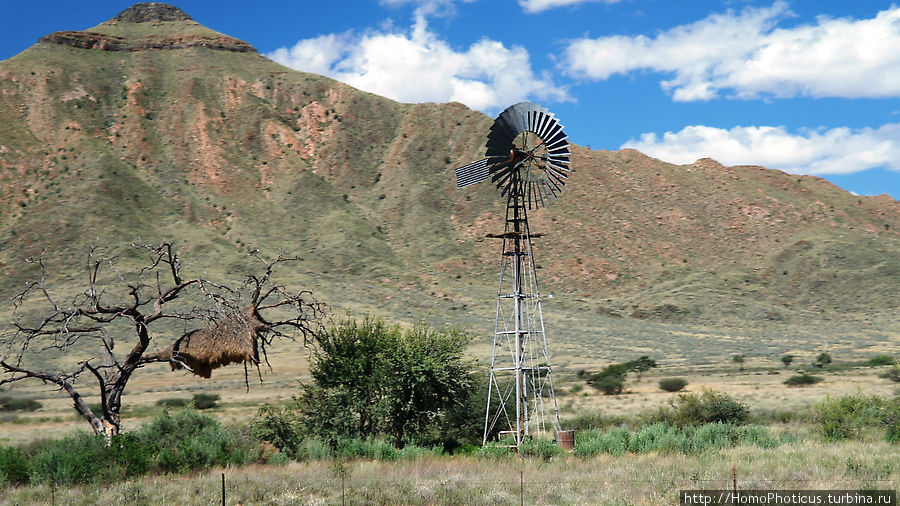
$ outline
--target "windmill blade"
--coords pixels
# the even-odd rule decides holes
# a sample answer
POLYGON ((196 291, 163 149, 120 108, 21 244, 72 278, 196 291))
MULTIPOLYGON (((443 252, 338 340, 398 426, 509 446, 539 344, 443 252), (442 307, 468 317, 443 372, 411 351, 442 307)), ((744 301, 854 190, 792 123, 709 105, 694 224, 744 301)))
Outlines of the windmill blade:
POLYGON ((560 132, 555 138, 550 139, 546 141, 548 151, 566 150, 569 144, 568 139, 564 132, 560 132))
POLYGON ((561 179, 555 172, 548 170, 546 174, 550 181, 554 183, 557 187, 558 191, 562 191, 561 187, 565 186, 565 175, 561 179))
POLYGON ((540 126, 540 131, 536 132, 540 137, 544 139, 548 139, 557 129, 557 128, 561 129, 561 127, 553 114, 549 113, 546 117, 544 123, 540 126))
MULTIPOLYGON (((535 184, 538 196, 540 200, 540 203, 542 207, 546 207, 544 194, 542 190, 542 186, 539 184, 535 184)), ((537 200, 535 203, 537 204, 537 200)))
POLYGON ((547 158, 548 165, 549 164, 560 170, 567 171, 567 172, 572 170, 568 167, 570 164, 568 157, 551 157, 553 156, 547 158))
POLYGON ((488 161, 486 157, 485 159, 479 160, 455 169, 457 181, 457 187, 460 188, 483 181, 489 178, 488 161))
POLYGON ((542 185, 545 189, 546 205, 550 205, 558 197, 556 193, 547 181, 542 181, 542 185))

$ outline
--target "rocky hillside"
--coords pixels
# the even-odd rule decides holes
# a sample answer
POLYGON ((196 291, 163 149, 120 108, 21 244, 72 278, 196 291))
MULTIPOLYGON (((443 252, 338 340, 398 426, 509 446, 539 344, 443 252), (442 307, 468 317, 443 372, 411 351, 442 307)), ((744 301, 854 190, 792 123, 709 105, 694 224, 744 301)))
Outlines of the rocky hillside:
MULTIPOLYGON (((60 32, 44 36, 30 49, 0 64, 0 293, 9 294, 34 272, 21 259, 45 251, 59 283, 76 285, 88 247, 177 238, 192 269, 212 275, 234 275, 246 261, 246 250, 292 251, 304 258, 294 277, 335 307, 406 314, 437 313, 464 322, 475 305, 480 319, 493 307, 499 244, 483 236, 501 230, 501 199, 489 183, 457 191, 452 168, 480 157, 492 119, 458 104, 400 104, 317 75, 293 71, 262 57, 247 43, 202 27, 179 9, 161 4, 140 4, 89 30, 60 32)), ((678 167, 631 150, 598 152, 575 146, 571 184, 553 206, 533 213, 533 231, 545 234, 535 245, 543 293, 552 293, 559 311, 708 324, 752 325, 756 322, 866 321, 874 325, 895 325, 900 307, 900 203, 888 197, 857 197, 820 179, 756 167, 725 167, 709 159, 678 167)))

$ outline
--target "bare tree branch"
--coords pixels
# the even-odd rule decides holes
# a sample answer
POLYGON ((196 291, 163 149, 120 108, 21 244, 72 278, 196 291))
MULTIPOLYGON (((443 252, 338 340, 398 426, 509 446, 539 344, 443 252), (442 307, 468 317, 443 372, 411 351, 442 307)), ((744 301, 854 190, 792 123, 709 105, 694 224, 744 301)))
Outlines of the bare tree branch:
POLYGON ((86 288, 66 305, 60 303, 47 287, 48 274, 43 255, 26 261, 39 265, 39 279, 26 285, 12 300, 16 318, 9 332, 0 335, 0 342, 5 350, 0 358, 0 385, 33 378, 56 385, 72 398, 76 409, 97 432, 109 436, 120 431, 120 411, 122 394, 133 373, 142 366, 162 362, 207 378, 213 368, 243 361, 248 389, 247 364, 253 364, 259 374, 260 353, 268 366, 266 348, 277 337, 295 340, 299 334, 306 345, 317 330, 325 309, 308 291, 293 292, 271 280, 276 267, 298 259, 281 254, 269 262, 254 255, 264 266, 262 275, 247 274, 242 285, 236 289, 201 278, 181 276, 182 261, 171 241, 156 246, 132 244, 133 248, 148 253, 147 264, 127 274, 117 272, 117 258, 102 255, 97 247, 88 252, 86 288), (56 351, 66 353, 84 338, 96 339, 98 356, 81 361, 73 372, 51 372, 26 365, 36 353, 56 351), (163 320, 179 320, 195 326, 161 351, 149 352, 151 343, 158 333, 170 327, 154 325, 163 320), (75 379, 87 370, 96 379, 103 413, 94 413, 85 403, 75 384, 75 379), (116 338, 128 344, 128 353, 119 358, 114 352, 116 338), (45 309, 36 320, 34 305, 42 301, 45 309), (92 365, 96 359, 103 365, 92 365))

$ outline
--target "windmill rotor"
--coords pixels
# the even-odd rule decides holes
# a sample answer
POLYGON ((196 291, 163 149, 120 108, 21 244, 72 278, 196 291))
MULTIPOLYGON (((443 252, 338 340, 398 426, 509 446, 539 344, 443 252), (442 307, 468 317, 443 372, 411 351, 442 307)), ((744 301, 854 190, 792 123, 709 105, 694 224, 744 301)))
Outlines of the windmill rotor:
POLYGON ((568 138, 555 115, 539 105, 529 102, 522 102, 506 108, 495 120, 488 135, 485 158, 456 169, 457 185, 461 188, 490 178, 504 197, 511 198, 511 193, 518 192, 524 195, 524 201, 529 209, 548 205, 560 195, 570 172, 570 156, 568 138))

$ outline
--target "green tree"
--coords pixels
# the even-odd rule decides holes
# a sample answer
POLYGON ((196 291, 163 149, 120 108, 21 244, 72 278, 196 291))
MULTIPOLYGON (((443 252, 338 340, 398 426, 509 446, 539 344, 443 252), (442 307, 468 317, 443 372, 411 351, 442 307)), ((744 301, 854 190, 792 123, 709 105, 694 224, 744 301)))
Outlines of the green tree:
POLYGON ((299 401, 302 421, 307 430, 335 444, 338 437, 357 437, 366 439, 378 434, 389 434, 397 447, 402 447, 408 437, 433 425, 441 414, 468 399, 476 383, 472 370, 474 364, 462 356, 471 339, 469 335, 453 330, 437 330, 422 322, 407 330, 388 325, 382 320, 368 316, 361 322, 349 319, 316 336, 311 366, 312 384, 304 386, 299 401))
POLYGON ((653 368, 657 367, 657 363, 652 359, 647 356, 641 356, 640 358, 626 362, 626 366, 629 372, 636 372, 639 379, 643 373, 653 368))
POLYGON ((599 372, 589 375, 586 381, 589 385, 602 391, 606 395, 617 395, 623 393, 625 380, 628 370, 628 364, 611 364, 599 372))
POLYGON ((832 362, 832 357, 827 353, 823 352, 817 356, 815 364, 818 367, 824 367, 832 362))
POLYGON ((739 369, 740 371, 744 371, 744 366, 745 358, 743 354, 737 354, 732 357, 733 362, 739 364, 739 369))
POLYGON ((781 360, 785 367, 789 367, 793 361, 794 360, 794 356, 790 354, 786 354, 782 356, 780 360, 781 360))

